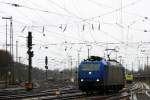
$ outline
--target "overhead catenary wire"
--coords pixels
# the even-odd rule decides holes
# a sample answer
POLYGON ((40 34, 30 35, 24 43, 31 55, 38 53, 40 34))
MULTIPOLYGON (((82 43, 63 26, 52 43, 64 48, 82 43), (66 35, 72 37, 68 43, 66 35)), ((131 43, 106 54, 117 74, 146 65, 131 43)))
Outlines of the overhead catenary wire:
MULTIPOLYGON (((128 7, 132 6, 141 1, 143 0, 137 0, 135 1, 134 1, 131 3, 123 6, 116 9, 111 8, 113 7, 107 6, 106 7, 114 9, 111 11, 109 11, 105 13, 98 16, 97 16, 83 20, 85 21, 92 20, 96 18, 103 17, 110 14, 114 13, 121 10, 122 9, 124 9, 128 7)), ((92 0, 87 0, 90 1, 92 0)), ((95 3, 95 2, 94 1, 94 3, 95 3)))
MULTIPOLYGON (((25 7, 17 4, 15 4, 7 3, 5 4, 10 4, 16 7, 25 7)), ((134 4, 140 0, 136 0, 138 1, 133 2, 130 4, 123 7, 122 7, 122 9, 127 7, 133 4, 134 4)), ((84 21, 87 20, 86 21, 91 19, 95 19, 93 18, 95 17, 88 19, 83 19, 84 21)), ((121 8, 119 8, 115 10, 113 11, 117 11, 121 9, 121 8)), ((0 2, 0 3, 4 3, 5 2, 0 2)), ((34 8, 33 7, 33 9, 34 9, 34 8)), ((37 8, 37 10, 38 10, 38 9, 37 8)), ((45 10, 45 12, 46 12, 46 11, 45 10)), ((103 15, 102 14, 102 16, 103 16, 103 15)), ((98 17, 99 17, 99 16, 98 15, 98 17)))
MULTIPOLYGON (((29 4, 31 3, 32 5, 38 8, 39 8, 40 7, 41 10, 42 6, 41 8, 40 6, 42 5, 39 5, 31 0, 26 1, 30 3, 29 4)), ((47 21, 44 17, 45 16, 42 16, 38 19, 36 20, 40 20, 44 22, 48 22, 47 21)), ((33 12, 37 14, 35 15, 39 15, 39 13, 38 12, 33 12)), ((46 24, 42 25, 45 26, 45 25, 46 24)), ((48 9, 48 8, 47 7, 47 9, 48 9)))
POLYGON ((52 33, 54 33, 59 36, 64 37, 70 38, 76 40, 82 41, 82 39, 77 38, 70 35, 63 35, 62 33, 50 31, 51 30, 46 29, 45 31, 52 33))
MULTIPOLYGON (((33 8, 21 5, 17 4, 10 3, 0 2, 1 3, 7 4, 17 7, 23 7, 28 8, 33 10, 37 10, 43 12, 50 12, 48 11, 35 8, 33 8)), ((133 2, 130 4, 123 7, 124 8, 125 8, 131 5, 132 3, 132 5, 136 3, 136 2, 137 1, 133 2)), ((81 20, 82 19, 83 21, 87 20, 86 21, 89 19, 78 18, 80 17, 77 18, 81 20)), ((61 8, 70 13, 72 12, 70 12, 66 9, 61 7, 61 8)), ((116 9, 118 10, 114 10, 117 11, 121 9, 121 8, 116 9)), ((50 13, 52 13, 51 11, 50 13)), ((93 19, 92 17, 91 19, 93 19)), ((53 3, 54 3, 54 2, 53 1, 53 3)), ((56 6, 56 3, 55 4, 56 6)), ((57 4, 57 6, 58 6, 58 5, 57 4)), ((60 7, 60 6, 59 5, 59 7, 60 7)), ((75 16, 74 15, 74 17, 75 17, 75 16)), ((77 16, 76 15, 76 17, 77 17, 77 16)))
MULTIPOLYGON (((35 32, 36 28, 39 29, 37 28, 41 29, 41 31, 38 32, 41 32, 37 34, 39 34, 42 33, 42 28, 44 27, 44 32, 44 33, 47 32, 46 35, 47 38, 47 33, 50 37, 52 34, 48 34, 50 33, 48 31, 45 31, 46 30, 48 29, 47 28, 51 26, 48 26, 41 24, 43 25, 34 25, 31 27, 35 27, 33 26, 37 27, 34 29, 33 29, 35 32)), ((93 24, 94 28, 93 32, 94 30, 95 32, 95 28, 94 24, 96 23, 92 23, 96 20, 94 19, 90 19, 92 20, 88 20, 86 21, 90 24, 89 25, 93 24)), ((109 36, 114 40, 117 41, 121 44, 122 44, 122 41, 116 37, 114 35, 113 37, 109 36)), ((66 33, 68 31, 68 27, 69 25, 67 24, 70 24, 68 21, 68 23, 66 22, 61 24, 67 25, 67 26, 67 31, 65 30, 66 33)), ((63 38, 64 36, 63 35, 65 35, 61 32, 57 32, 60 33, 60 34, 58 35, 57 40, 59 36, 60 37, 63 38), (61 33, 62 35, 61 37, 60 35, 61 33)), ((72 36, 74 38, 72 34, 71 35, 67 34, 67 39, 71 38, 69 39, 72 40, 72 36)), ((80 43, 79 41, 79 46, 81 44, 82 46, 82 41, 83 41, 83 46, 84 44, 84 40, 82 39, 80 39, 81 37, 79 39, 80 40, 82 40, 80 43)), ((38 45, 42 44, 42 40, 41 42, 37 43, 37 45, 38 45)), ((72 43, 70 43, 68 42, 68 45, 72 45, 73 44, 73 40, 72 43)), ((58 28, 59 24, 55 26, 54 24, 54 27, 58 28)), ((77 21, 80 22, 76 24, 82 24, 80 23, 84 21, 82 21, 77 21)), ((21 29, 22 31, 25 26, 23 25, 22 25, 22 29, 21 29)), ((113 25, 116 23, 111 23, 110 21, 110 26, 112 24, 113 25)), ((100 30, 104 31, 104 28, 103 30, 102 26, 100 30)), ((50 44, 47 46, 51 46, 55 44, 50 44)), ((95 42, 91 43, 93 46, 94 43, 95 42)), ((103 23, 102 22, 101 20, 101 23, 102 24, 105 24, 103 23)), ((73 24, 75 23, 71 22, 71 24, 73 24)), ((48 30, 51 30, 50 27, 48 30)), ((109 23, 105 23, 107 24, 109 25, 109 23)), ((108 32, 111 36, 112 34, 111 35, 108 31, 107 34, 108 32)), ((51 42, 47 42, 47 44, 49 43, 51 42)), ((85 42, 85 44, 87 43, 89 42, 85 42)), ((70 15, 72 15, 71 12, 70 15)), ((92 26, 91 29, 93 29, 92 26)), ((43 45, 45 43, 44 41, 43 45)), ((66 45, 67 45, 67 44, 63 43, 66 45)), ((52 33, 54 32, 53 30, 52 33)), ((14 4, 13 6, 15 6, 14 4)), ((40 12, 42 12, 41 10, 40 12)), ((29 26, 31 26, 30 24, 29 26)), ((97 25, 96 27, 98 27, 97 25)), ((135 29, 134 27, 133 29, 135 29)), ((74 40, 76 40, 75 38, 74 40)), ((38 42, 38 39, 37 40, 38 42)), ((89 43, 90 45, 90 42, 89 43)))
MULTIPOLYGON (((98 2, 93 0, 87 0, 94 3, 101 7, 102 5, 104 7, 113 9, 113 12, 110 11, 110 13, 109 12, 105 14, 108 15, 106 14, 110 15, 108 14, 114 13, 126 8, 132 6, 130 5, 135 5, 137 3, 141 1, 142 0, 137 0, 131 3, 124 6, 120 7, 116 9, 112 7, 98 2)), ((135 16, 141 18, 148 20, 148 17, 143 16, 129 12, 121 11, 127 14, 135 16)), ((84 20, 85 21, 92 21, 92 19, 95 23, 96 21, 93 20, 95 19, 100 18, 106 15, 104 14, 103 16, 103 14, 95 17, 94 17, 84 20)), ((149 18, 149 20, 150 20, 150 19, 149 18)))
POLYGON ((89 34, 95 43, 95 41, 96 41, 92 33, 94 31, 94 27, 93 24, 88 24, 91 26, 89 34))
MULTIPOLYGON (((20 6, 16 4, 11 4, 16 7, 20 7, 20 6)), ((9 2, 8 4, 10 4, 9 2)))
MULTIPOLYGON (((62 9, 68 13, 74 16, 75 16, 80 19, 84 19, 82 18, 81 18, 75 14, 71 12, 67 9, 62 7, 51 0, 47 0, 58 7, 62 9)), ((95 41, 92 34, 91 35, 91 30, 89 33, 93 40, 95 41)), ((84 31, 84 27, 83 25, 83 29, 84 31)), ((93 27, 92 27, 93 29, 95 28, 93 27)), ((65 26, 65 28, 64 31, 66 28, 65 26)))
POLYGON ((0 2, 1 4, 5 4, 10 5, 16 7, 21 7, 26 8, 31 10, 38 11, 45 13, 54 14, 60 16, 64 16, 72 18, 76 17, 75 16, 71 16, 63 14, 50 11, 46 10, 38 9, 39 8, 34 8, 27 6, 22 5, 15 3, 10 3, 4 2, 0 2))
MULTIPOLYGON (((64 43, 66 42, 63 42, 59 43, 53 43, 41 44, 37 43, 39 44, 34 44, 32 45, 45 47, 48 46, 52 46, 65 45, 73 45, 71 46, 76 45, 85 45, 89 44, 97 46, 108 45, 122 45, 122 43, 118 42, 70 42, 64 43)), ((141 43, 141 42, 129 42, 128 44, 131 45, 129 44, 134 45, 139 45, 139 43, 141 43)), ((142 43, 142 45, 150 45, 150 42, 142 42, 142 43)), ((25 44, 21 44, 21 43, 17 46, 19 47, 26 46, 25 44)), ((35 39, 34 39, 34 41, 40 41, 35 39)), ((16 46, 15 43, 14 46, 16 46)), ((43 42, 42 40, 41 43, 43 42)))
POLYGON ((61 9, 62 9, 67 12, 67 13, 72 15, 76 17, 76 18, 83 19, 72 12, 65 8, 59 5, 51 0, 46 0, 48 1, 55 5, 61 9))
POLYGON ((101 28, 100 32, 105 33, 103 34, 115 40, 116 41, 117 41, 124 44, 125 42, 122 41, 111 35, 107 32, 102 30, 101 28))
MULTIPOLYGON (((115 40, 118 41, 122 43, 123 42, 111 36, 109 37, 114 38, 115 40)), ((44 43, 42 40, 41 43, 44 43)), ((63 35, 61 33, 58 34, 63 35)), ((107 34, 108 36, 109 34, 107 34)), ((69 36, 68 38, 70 38, 69 36)), ((36 40, 39 41, 39 40, 36 40)), ((53 32, 52 32, 53 33, 53 32)), ((106 32, 105 33, 106 33, 106 32)), ((105 34, 106 35, 106 34, 105 34)))

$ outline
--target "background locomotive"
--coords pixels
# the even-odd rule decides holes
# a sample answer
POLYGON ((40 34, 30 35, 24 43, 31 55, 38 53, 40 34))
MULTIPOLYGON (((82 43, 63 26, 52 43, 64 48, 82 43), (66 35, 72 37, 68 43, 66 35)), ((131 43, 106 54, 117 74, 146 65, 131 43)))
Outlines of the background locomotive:
POLYGON ((133 81, 133 75, 131 74, 127 74, 125 75, 126 83, 131 84, 133 81))
POLYGON ((112 90, 116 91, 116 92, 120 90, 124 87, 125 83, 125 70, 123 66, 118 62, 114 60, 109 60, 107 61, 103 58, 95 56, 91 56, 90 58, 81 62, 79 66, 78 80, 79 84, 79 89, 83 90, 81 91, 89 92, 96 91, 103 92, 107 90, 112 90))

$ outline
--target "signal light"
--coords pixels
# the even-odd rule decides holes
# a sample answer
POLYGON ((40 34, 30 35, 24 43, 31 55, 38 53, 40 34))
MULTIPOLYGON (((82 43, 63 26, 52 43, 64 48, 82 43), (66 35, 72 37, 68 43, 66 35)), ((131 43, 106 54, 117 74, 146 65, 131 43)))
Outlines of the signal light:
POLYGON ((32 32, 28 32, 28 48, 32 48, 32 32))
POLYGON ((99 82, 101 80, 98 79, 95 81, 99 82))
POLYGON ((49 64, 48 63, 48 57, 46 55, 45 60, 45 65, 49 64))
POLYGON ((46 64, 45 69, 48 69, 48 66, 46 64))

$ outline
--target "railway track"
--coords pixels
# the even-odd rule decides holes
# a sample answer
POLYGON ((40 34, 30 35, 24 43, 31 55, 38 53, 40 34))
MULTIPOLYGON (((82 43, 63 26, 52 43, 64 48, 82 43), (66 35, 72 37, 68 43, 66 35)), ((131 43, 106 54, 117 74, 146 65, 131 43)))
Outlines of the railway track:
POLYGON ((83 92, 77 89, 79 88, 75 87, 66 87, 55 89, 51 89, 50 91, 50 89, 38 92, 32 93, 23 93, 16 95, 18 94, 12 95, 6 95, 8 94, 2 95, 0 96, 0 100, 8 100, 13 99, 18 100, 22 99, 23 100, 27 100, 31 99, 32 100, 32 99, 37 100, 48 100, 46 99, 55 100, 72 100, 70 99, 75 100, 88 100, 86 99, 91 100, 139 100, 137 99, 132 99, 137 97, 135 96, 137 93, 141 93, 141 90, 143 91, 142 93, 144 93, 148 95, 149 95, 149 90, 148 86, 143 84, 144 83, 137 83, 131 86, 129 87, 131 88, 127 88, 123 90, 118 93, 114 93, 101 95, 98 94, 90 95, 87 96, 86 93, 83 92))
POLYGON ((12 95, 6 94, 2 96, 0 96, 0 100, 4 100, 17 99, 23 99, 27 98, 34 99, 41 99, 48 98, 53 99, 70 97, 70 98, 73 97, 80 97, 84 95, 84 93, 83 93, 79 90, 76 88, 62 88, 58 89, 54 89, 43 91, 42 91, 39 93, 27 93, 12 95))
POLYGON ((150 100, 150 87, 144 82, 138 82, 134 83, 128 90, 129 95, 130 93, 130 98, 128 99, 133 100, 150 100))
POLYGON ((137 87, 138 87, 138 90, 137 90, 134 92, 134 96, 132 96, 132 98, 135 96, 136 99, 135 100, 141 100, 142 98, 143 100, 150 100, 150 87, 145 82, 137 82, 137 87), (136 95, 135 95, 136 94, 136 95))
POLYGON ((121 99, 126 100, 128 100, 130 96, 130 94, 126 92, 122 92, 118 93, 114 93, 109 95, 107 94, 108 95, 103 95, 99 96, 89 97, 90 100, 123 100, 121 99))
POLYGON ((18 100, 16 99, 21 100, 19 99, 26 100, 30 99, 39 100, 48 100, 46 99, 55 100, 68 100, 73 99, 77 100, 83 98, 81 99, 87 98, 91 100, 95 100, 99 99, 104 100, 117 100, 115 99, 120 100, 117 98, 126 98, 130 96, 128 94, 124 95, 121 95, 121 93, 114 94, 108 95, 104 95, 98 96, 98 94, 93 96, 92 95, 88 96, 87 95, 76 88, 65 88, 63 89, 57 89, 42 91, 40 93, 34 94, 24 94, 14 95, 4 96, 0 96, 0 100, 8 100, 13 99, 18 100))

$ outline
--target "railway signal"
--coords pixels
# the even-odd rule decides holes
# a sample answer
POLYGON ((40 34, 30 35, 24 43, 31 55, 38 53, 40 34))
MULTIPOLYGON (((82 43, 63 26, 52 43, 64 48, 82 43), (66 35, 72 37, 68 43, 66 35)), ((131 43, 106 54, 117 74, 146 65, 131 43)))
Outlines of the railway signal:
POLYGON ((32 32, 28 32, 28 41, 27 39, 28 43, 27 45, 29 49, 32 49, 32 32))
POLYGON ((45 65, 49 64, 48 63, 48 57, 46 55, 45 60, 45 65))
POLYGON ((47 81, 47 76, 48 64, 48 57, 46 55, 45 59, 45 63, 46 75, 46 79, 47 81))
POLYGON ((27 43, 28 51, 27 52, 29 56, 29 60, 28 73, 28 83, 25 84, 25 88, 28 90, 32 90, 33 88, 32 77, 31 79, 32 73, 31 74, 32 66, 32 58, 34 54, 33 55, 33 51, 31 51, 32 47, 32 32, 28 32, 28 38, 27 43))

